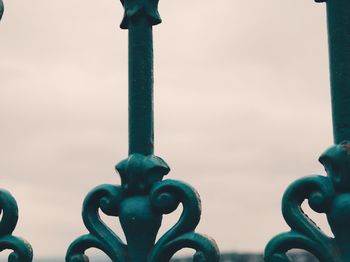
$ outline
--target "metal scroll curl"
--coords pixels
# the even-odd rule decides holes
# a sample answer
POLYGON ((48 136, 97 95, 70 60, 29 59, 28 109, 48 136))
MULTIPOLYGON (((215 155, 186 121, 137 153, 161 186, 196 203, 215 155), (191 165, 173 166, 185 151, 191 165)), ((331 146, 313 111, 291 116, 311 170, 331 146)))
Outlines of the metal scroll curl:
POLYGON ((183 211, 177 223, 158 240, 150 254, 149 261, 156 262, 169 261, 176 252, 184 248, 190 248, 196 250, 194 261, 219 261, 219 252, 216 243, 210 238, 194 232, 200 220, 201 212, 201 205, 200 198, 196 190, 185 183, 173 180, 165 180, 165 181, 158 183, 151 192, 151 203, 155 209, 162 214, 168 214, 174 211, 180 203, 183 205, 183 211))
POLYGON ((302 203, 307 199, 312 210, 319 213, 324 213, 328 212, 332 200, 334 196, 334 191, 331 183, 328 178, 320 176, 313 176, 298 180, 290 185, 283 196, 282 205, 282 212, 285 220, 290 227, 291 231, 279 235, 272 239, 266 248, 265 253, 265 262, 291 261, 285 253, 288 251, 295 248, 306 250, 314 255, 321 261, 328 261, 333 256, 332 251, 335 248, 333 240, 321 231, 317 226, 303 211, 301 207, 302 203))
POLYGON ((65 257, 67 262, 84 262, 89 261, 88 257, 85 255, 85 251, 91 248, 96 248, 104 252, 112 261, 121 262, 127 261, 126 254, 126 246, 122 241, 102 220, 98 212, 100 208, 106 215, 114 216, 118 216, 118 209, 121 199, 121 194, 122 192, 121 187, 110 185, 101 185, 92 190, 87 196, 84 201, 82 215, 84 223, 90 233, 77 238, 70 246, 65 257))
POLYGON ((18 207, 16 201, 10 193, 4 189, 0 189, 0 213, 2 213, 2 217, 0 223, 0 252, 7 250, 12 250, 8 258, 8 261, 15 262, 31 262, 33 258, 33 252, 31 247, 29 243, 23 239, 12 235, 13 231, 14 231, 17 224, 18 218, 18 207))
POLYGON ((103 185, 90 192, 83 203, 83 219, 86 227, 90 233, 80 237, 72 243, 68 250, 66 258, 66 262, 85 262, 89 260, 84 251, 90 248, 96 248, 101 250, 110 257, 113 262, 140 261, 157 262, 168 262, 176 252, 184 248, 191 248, 196 250, 195 261, 219 262, 219 251, 214 241, 207 237, 194 232, 200 220, 201 208, 199 195, 192 187, 182 182, 171 180, 162 180, 163 176, 167 174, 170 169, 162 159, 153 155, 145 156, 138 154, 134 154, 119 163, 116 167, 121 176, 122 186, 103 185), (183 207, 183 211, 177 223, 156 242, 156 237, 160 227, 163 215, 168 214, 176 210, 181 203, 183 207), (102 222, 98 212, 100 208, 106 215, 118 217, 126 238, 126 245, 102 222))
POLYGON ((306 177, 291 184, 285 193, 282 202, 282 211, 285 220, 292 230, 279 235, 273 238, 268 244, 265 250, 265 261, 270 262, 280 262, 291 261, 286 254, 290 249, 302 249, 311 253, 322 262, 342 262, 349 261, 350 255, 348 248, 348 244, 350 240, 350 230, 348 224, 350 217, 350 147, 349 141, 345 141, 337 145, 334 145, 323 153, 319 159, 326 169, 327 177, 319 176, 306 177), (316 225, 302 210, 301 205, 307 199, 312 210, 319 213, 323 213, 327 215, 328 222, 335 238, 328 236, 324 233, 316 225))

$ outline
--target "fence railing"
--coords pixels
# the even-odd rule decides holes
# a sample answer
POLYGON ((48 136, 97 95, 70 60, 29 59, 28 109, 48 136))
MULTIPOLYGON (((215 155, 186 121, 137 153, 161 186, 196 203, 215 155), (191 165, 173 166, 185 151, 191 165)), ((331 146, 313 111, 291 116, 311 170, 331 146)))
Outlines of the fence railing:
MULTIPOLYGON (((121 186, 101 185, 92 190, 84 200, 82 217, 88 233, 79 237, 69 246, 65 260, 71 262, 88 261, 85 251, 91 248, 101 249, 112 261, 125 261, 140 262, 144 261, 161 262, 169 261, 176 252, 184 248, 195 249, 194 261, 219 262, 219 252, 214 240, 195 232, 196 227, 200 221, 201 207, 198 193, 190 186, 177 180, 162 180, 171 170, 163 159, 154 155, 153 116, 153 44, 152 27, 162 22, 158 10, 158 0, 121 0, 125 12, 120 28, 129 30, 129 156, 117 164, 116 168, 121 178, 121 186), (164 215, 174 212, 181 203, 183 210, 177 223, 167 232, 156 241, 156 237, 164 215), (126 238, 126 244, 104 223, 99 215, 99 210, 109 216, 118 217, 126 238)), ((334 145, 323 153, 319 159, 326 169, 327 176, 313 176, 300 179, 289 186, 284 195, 282 202, 283 215, 291 230, 275 237, 268 244, 265 251, 265 262, 290 261, 286 253, 292 249, 303 249, 313 254, 322 262, 350 262, 350 230, 348 224, 350 220, 350 2, 346 0, 316 0, 316 2, 326 2, 327 9, 330 63, 334 145), (303 211, 301 205, 306 199, 314 212, 326 214, 334 237, 327 236, 303 211)), ((18 208, 15 200, 7 190, 0 190, 0 206, 2 214, 0 225, 0 251, 7 249, 14 251, 9 255, 8 261, 29 262, 33 260, 32 248, 25 240, 12 235, 18 221, 18 208)), ((0 0, 0 20, 4 10, 3 2, 0 0)))
POLYGON ((326 2, 327 9, 331 87, 333 130, 335 145, 326 150, 319 158, 327 173, 327 177, 321 176, 305 177, 291 184, 284 194, 282 202, 282 211, 285 220, 292 230, 279 235, 272 239, 265 249, 265 261, 289 261, 285 253, 294 248, 303 249, 315 255, 320 261, 327 262, 350 261, 350 182, 350 0, 319 0, 315 2, 326 2), (328 222, 335 237, 327 236, 302 210, 301 205, 307 199, 311 209, 318 213, 323 213, 327 215, 328 222))

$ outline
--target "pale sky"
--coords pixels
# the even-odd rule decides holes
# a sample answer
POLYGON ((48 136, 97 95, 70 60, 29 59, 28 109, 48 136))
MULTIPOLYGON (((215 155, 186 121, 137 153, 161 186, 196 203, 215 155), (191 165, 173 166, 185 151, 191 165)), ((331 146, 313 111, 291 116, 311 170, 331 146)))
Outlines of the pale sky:
MULTIPOLYGON (((203 215, 198 231, 213 236, 222 251, 261 251, 272 236, 287 229, 280 212, 280 204, 283 192, 292 181, 309 174, 324 174, 323 168, 317 161, 319 155, 332 144, 325 5, 315 3, 311 0, 271 0, 267 1, 221 0, 160 0, 159 10, 164 23, 154 28, 155 70, 155 154, 166 160, 172 169, 167 178, 182 180, 194 186, 202 197, 203 215)), ((32 244, 36 257, 64 257, 68 246, 77 237, 87 232, 80 216, 83 199, 89 190, 100 184, 108 183, 119 184, 119 177, 114 170, 114 164, 127 157, 127 32, 118 28, 124 11, 118 0, 93 1, 89 0, 7 0, 5 13, 0 26, 0 174, 0 187, 8 189, 16 197, 20 210, 20 218, 15 234, 24 237, 32 244)), ((165 218, 165 229, 174 224, 178 213, 165 218)), ((120 233, 117 218, 107 220, 120 233)))

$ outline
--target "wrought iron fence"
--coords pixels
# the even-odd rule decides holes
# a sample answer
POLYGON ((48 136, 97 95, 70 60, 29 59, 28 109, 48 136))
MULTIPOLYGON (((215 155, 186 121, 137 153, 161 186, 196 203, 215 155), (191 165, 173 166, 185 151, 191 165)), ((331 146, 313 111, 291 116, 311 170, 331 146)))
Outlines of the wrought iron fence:
MULTIPOLYGON (((125 12, 120 27, 129 31, 129 156, 117 164, 116 169, 121 178, 121 186, 101 185, 92 190, 84 200, 82 217, 88 233, 75 239, 67 250, 66 260, 71 262, 88 261, 85 251, 91 248, 101 249, 112 261, 129 261, 140 262, 144 261, 161 262, 169 261, 176 252, 184 248, 191 248, 195 250, 194 261, 219 262, 219 252, 215 241, 194 231, 200 221, 201 207, 199 196, 195 189, 183 182, 162 178, 170 172, 170 168, 162 158, 154 155, 153 115, 153 26, 160 24, 161 20, 158 10, 158 0, 121 0, 125 12), (163 216, 174 212, 180 204, 184 207, 179 221, 156 242, 156 236, 161 225, 163 216), (103 222, 99 214, 99 209, 108 216, 118 217, 126 238, 126 244, 103 222)), ((290 261, 286 253, 293 248, 304 249, 313 254, 322 262, 339 261, 350 261, 348 222, 350 218, 350 187, 349 183, 350 161, 350 2, 346 0, 316 0, 316 2, 326 2, 328 22, 334 141, 335 145, 324 152, 319 159, 324 166, 328 176, 316 176, 303 178, 293 183, 285 192, 282 202, 283 215, 291 231, 275 236, 267 246, 265 252, 265 262, 290 261), (327 236, 317 226, 302 210, 301 205, 307 199, 311 208, 316 212, 326 214, 331 228, 334 234, 334 238, 327 236)), ((18 237, 12 235, 18 221, 18 208, 15 200, 8 191, 0 190, 0 206, 2 213, 0 224, 0 251, 7 249, 14 251, 9 255, 8 261, 30 262, 34 258, 30 244, 18 237)), ((0 0, 0 20, 4 10, 3 2, 0 0)))
POLYGON ((291 184, 284 194, 282 202, 282 210, 284 218, 291 230, 277 236, 270 241, 265 250, 265 261, 289 261, 286 252, 295 248, 306 250, 313 254, 322 262, 341 261, 350 261, 349 221, 350 217, 350 181, 349 177, 350 173, 350 91, 350 2, 346 0, 316 0, 316 2, 326 2, 327 10, 329 45, 331 88, 334 145, 328 149, 320 156, 319 160, 327 172, 327 176, 314 176, 302 178, 291 184), (301 205, 306 199, 314 212, 326 214, 334 237, 327 236, 303 211, 301 205))

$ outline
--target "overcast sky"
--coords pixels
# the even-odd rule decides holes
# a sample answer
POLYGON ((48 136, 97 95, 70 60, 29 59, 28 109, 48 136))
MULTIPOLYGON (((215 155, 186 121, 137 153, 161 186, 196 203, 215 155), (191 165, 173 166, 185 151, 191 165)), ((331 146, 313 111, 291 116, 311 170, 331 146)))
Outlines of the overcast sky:
MULTIPOLYGON (((167 178, 183 180, 193 185, 202 196, 203 211, 202 220, 198 230, 214 237, 222 251, 261 251, 272 236, 287 229, 280 212, 280 203, 284 189, 294 180, 305 175, 325 172, 316 159, 332 143, 325 6, 309 0, 271 0, 267 1, 221 0, 160 0, 159 10, 164 23, 154 28, 155 72, 155 153, 167 161, 173 170, 167 178)), ((124 11, 118 0, 95 1, 91 0, 6 0, 6 12, 0 25, 0 186, 12 192, 19 204, 20 218, 15 234, 22 236, 32 243, 36 257, 64 256, 68 245, 77 237, 86 232, 80 216, 82 202, 88 191, 99 184, 120 182, 113 166, 127 156, 127 32, 118 28, 124 11)), ((165 220, 165 228, 174 225, 178 212, 165 220)), ((108 219, 113 227, 118 226, 118 219, 108 219)))

